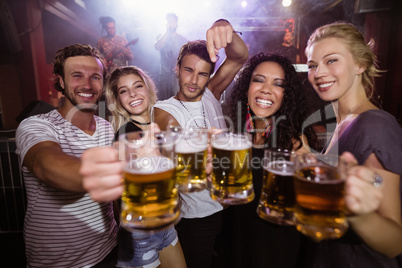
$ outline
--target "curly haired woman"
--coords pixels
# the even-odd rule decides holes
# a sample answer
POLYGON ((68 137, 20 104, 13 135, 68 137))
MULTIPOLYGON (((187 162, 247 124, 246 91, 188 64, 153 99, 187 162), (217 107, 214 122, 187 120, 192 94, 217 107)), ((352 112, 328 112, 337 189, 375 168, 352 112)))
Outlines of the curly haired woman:
POLYGON ((275 147, 296 150, 309 151, 308 141, 315 142, 315 134, 311 127, 303 129, 303 124, 309 113, 306 101, 305 92, 298 76, 291 62, 284 57, 276 54, 260 53, 250 58, 248 62, 239 75, 233 88, 229 102, 229 117, 233 123, 234 129, 239 131, 260 132, 265 135, 254 135, 254 145, 266 145, 261 147, 275 147))
MULTIPOLYGON (((251 57, 239 74, 234 86, 228 104, 229 109, 228 113, 235 131, 240 132, 253 132, 253 147, 252 151, 253 161, 263 159, 265 148, 279 148, 303 152, 310 151, 309 144, 315 144, 316 136, 311 126, 303 128, 303 124, 309 114, 308 108, 305 97, 305 92, 297 74, 291 62, 284 57, 276 54, 260 53, 251 57)), ((225 222, 229 234, 234 240, 231 255, 236 258, 228 259, 231 267, 295 267, 298 254, 300 235, 293 226, 279 226, 262 220, 256 213, 262 187, 263 169, 261 164, 253 168, 253 181, 255 193, 254 201, 245 205, 232 206, 225 210, 225 222)))

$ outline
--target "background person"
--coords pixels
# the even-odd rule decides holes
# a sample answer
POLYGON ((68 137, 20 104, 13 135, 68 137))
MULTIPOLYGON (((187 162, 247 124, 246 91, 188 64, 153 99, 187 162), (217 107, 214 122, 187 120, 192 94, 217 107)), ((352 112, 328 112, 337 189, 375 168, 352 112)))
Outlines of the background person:
POLYGON ((48 113, 32 116, 21 122, 16 133, 17 152, 21 159, 28 202, 24 226, 24 236, 26 248, 27 263, 28 267, 113 267, 116 263, 116 250, 113 250, 117 243, 116 238, 118 226, 114 219, 112 202, 95 203, 83 187, 82 177, 79 172, 82 152, 87 148, 109 146, 113 138, 113 131, 111 125, 103 119, 94 115, 103 91, 103 87, 107 71, 97 50, 88 45, 75 44, 57 51, 54 62, 53 71, 55 78, 55 88, 63 93, 66 99, 61 107, 48 113))
POLYGON ((137 43, 138 39, 134 40, 129 43, 123 36, 116 34, 116 25, 115 20, 111 17, 105 16, 107 17, 100 17, 99 20, 101 24, 103 29, 105 30, 106 34, 99 39, 97 43, 97 47, 104 57, 106 65, 109 71, 113 71, 115 67, 123 66, 127 66, 134 57, 132 52, 129 46, 137 43))
POLYGON ((179 88, 177 77, 175 70, 177 57, 179 53, 180 49, 183 44, 187 42, 187 39, 183 36, 177 33, 178 23, 178 18, 176 14, 172 13, 168 13, 166 16, 167 25, 166 23, 166 32, 158 36, 155 42, 155 49, 160 52, 160 65, 159 90, 158 94, 160 100, 168 99, 176 94, 179 88))
POLYGON ((293 64, 299 64, 300 62, 300 54, 299 49, 294 46, 293 45, 293 33, 288 30, 286 30, 283 35, 282 38, 282 42, 277 51, 280 55, 287 57, 292 63, 293 64))
MULTIPOLYGON (((402 253, 402 231, 400 197, 400 180, 402 172, 400 161, 402 157, 402 129, 393 116, 377 107, 370 100, 374 90, 374 78, 380 74, 376 62, 376 57, 372 50, 372 42, 366 44, 363 34, 352 24, 338 22, 317 28, 309 38, 306 49, 307 62, 309 70, 308 79, 321 99, 332 102, 337 122, 336 128, 330 141, 325 148, 325 152, 339 154, 349 152, 356 157, 358 164, 370 168, 372 174, 364 179, 355 176, 347 179, 346 184, 346 205, 350 213, 348 219, 350 226, 349 231, 340 239, 313 243, 309 240, 301 247, 305 250, 303 267, 328 267, 329 262, 334 267, 400 267, 401 264, 394 257, 402 253), (377 183, 373 183, 378 176, 374 176, 373 171, 383 177, 383 185, 377 183)), ((358 175, 366 170, 361 167, 353 171, 358 175)))
MULTIPOLYGON (((176 71, 178 75, 179 85, 179 92, 168 100, 157 102, 154 107, 154 120, 162 129, 166 129, 169 125, 179 125, 183 127, 213 127, 221 129, 226 128, 219 100, 222 93, 229 85, 248 57, 248 49, 244 43, 227 20, 221 19, 214 23, 207 33, 207 41, 199 40, 187 42, 181 49, 177 61, 176 71), (218 51, 221 47, 225 49, 226 58, 213 75, 218 51)), ((176 226, 188 267, 211 267, 211 262, 214 244, 216 237, 221 231, 221 223, 222 205, 212 199, 208 190, 181 195, 182 200, 181 213, 182 218, 176 226)))
MULTIPOLYGON (((118 136, 125 133, 136 131, 147 130, 151 124, 150 119, 151 110, 157 99, 155 85, 151 78, 140 68, 133 66, 127 66, 115 69, 109 77, 106 89, 106 95, 109 107, 113 107, 112 112, 112 125, 116 131, 115 140, 118 140, 118 136)), ((157 267, 159 264, 162 267, 186 267, 184 256, 177 235, 175 228, 172 226, 157 232, 153 233, 142 231, 127 232, 124 228, 120 227, 118 237, 118 267, 157 267)))

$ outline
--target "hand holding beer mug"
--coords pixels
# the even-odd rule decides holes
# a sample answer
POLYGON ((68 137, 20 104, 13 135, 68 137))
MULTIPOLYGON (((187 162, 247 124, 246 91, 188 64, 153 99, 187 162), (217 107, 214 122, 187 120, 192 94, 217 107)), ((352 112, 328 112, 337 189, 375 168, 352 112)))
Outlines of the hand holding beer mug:
POLYGON ((339 238, 348 230, 348 224, 345 213, 346 212, 345 203, 345 185, 348 163, 343 159, 336 155, 309 154, 297 155, 295 163, 295 178, 294 182, 296 198, 295 217, 295 222, 297 230, 310 237, 314 240, 318 242, 324 239, 334 239, 339 238))
POLYGON ((179 127, 174 127, 169 129, 176 135, 175 148, 176 172, 178 188, 181 193, 194 192, 204 190, 206 187, 205 163, 207 155, 208 135, 208 130, 205 128, 190 128, 186 129, 179 127))
POLYGON ((294 184, 293 186, 294 166, 293 160, 294 162, 295 152, 283 149, 267 149, 264 153, 263 167, 264 167, 263 185, 260 200, 257 209, 257 214, 263 219, 270 222, 281 225, 294 225, 293 214, 295 201, 294 184))
POLYGON ((232 205, 250 203, 254 198, 254 192, 252 180, 252 175, 250 167, 251 159, 252 136, 248 133, 240 134, 236 134, 226 131, 222 131, 221 133, 213 134, 211 138, 212 152, 212 167, 211 198, 223 204, 227 204, 232 205))
POLYGON ((152 131, 140 131, 127 133, 120 136, 118 143, 119 155, 124 158, 126 163, 124 169, 124 190, 122 197, 120 221, 122 226, 129 231, 138 230, 150 230, 162 228, 172 223, 178 218, 180 211, 178 191, 176 187, 175 168, 173 160, 174 148, 174 142, 172 136, 167 133, 154 133, 152 131))

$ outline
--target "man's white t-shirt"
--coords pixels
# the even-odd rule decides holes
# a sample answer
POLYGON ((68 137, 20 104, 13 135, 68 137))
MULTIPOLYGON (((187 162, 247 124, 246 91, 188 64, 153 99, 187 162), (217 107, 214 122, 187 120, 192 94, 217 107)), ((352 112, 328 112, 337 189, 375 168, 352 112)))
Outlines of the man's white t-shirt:
MULTIPOLYGON (((203 113, 205 113, 205 123, 207 128, 215 127, 219 129, 225 129, 226 126, 221 106, 219 102, 208 88, 206 88, 201 100, 197 102, 182 102, 183 105, 173 97, 163 101, 158 101, 154 106, 154 108, 159 108, 171 114, 182 127, 204 127, 204 117, 203 113)), ((201 218, 209 216, 223 209, 222 205, 218 202, 212 199, 208 190, 205 190, 186 194, 180 194, 183 200, 181 208, 181 217, 186 218, 201 218)))
MULTIPOLYGON (((22 166, 28 202, 24 225, 24 236, 26 247, 26 254, 28 267, 90 267, 98 263, 115 247, 118 227, 114 219, 112 202, 106 203, 99 203, 92 200, 89 194, 70 192, 56 189, 37 179, 26 167, 22 166)), ((16 133, 17 154, 19 154, 22 164, 27 151, 39 142, 50 141, 60 144, 64 153, 80 158, 84 150, 94 147, 110 145, 114 135, 111 125, 105 120, 95 115, 96 129, 94 135, 89 135, 63 118, 57 110, 53 110, 48 113, 32 116, 22 121, 19 126, 16 133)))

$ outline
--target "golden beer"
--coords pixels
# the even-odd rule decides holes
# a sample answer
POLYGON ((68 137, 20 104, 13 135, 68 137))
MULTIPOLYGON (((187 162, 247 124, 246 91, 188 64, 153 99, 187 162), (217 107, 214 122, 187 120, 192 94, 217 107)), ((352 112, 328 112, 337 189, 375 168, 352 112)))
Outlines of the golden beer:
POLYGON ((124 191, 122 197, 121 223, 123 227, 130 231, 137 229, 145 230, 162 228, 174 222, 180 214, 178 192, 175 179, 175 171, 173 163, 169 158, 160 156, 144 158, 137 159, 127 163, 124 172, 124 191), (143 164, 144 168, 138 168, 143 164), (132 168, 134 165, 136 168, 132 168))
POLYGON ((183 128, 179 126, 173 126, 168 130, 176 137, 175 142, 175 149, 176 173, 177 185, 179 192, 184 193, 201 191, 206 188, 206 181, 205 166, 207 154, 208 138, 208 130, 205 128, 183 128))
POLYGON ((306 166, 296 172, 294 181, 296 200, 295 214, 296 228, 301 232, 317 241, 324 239, 331 239, 340 238, 346 231, 348 227, 348 223, 345 214, 345 207, 344 194, 345 180, 341 178, 336 168, 317 163, 311 166, 306 166))
POLYGON ((251 144, 240 140, 240 137, 232 137, 235 141, 228 143, 222 143, 218 141, 212 143, 213 158, 212 163, 213 170, 211 188, 211 197, 218 202, 225 204, 243 204, 251 202, 254 198, 254 193, 252 179, 252 175, 250 167, 251 144))
POLYGON ((264 168, 263 185, 257 213, 263 219, 276 224, 285 225, 294 225, 293 217, 293 213, 295 201, 294 184, 293 185, 294 166, 292 162, 282 160, 284 161, 276 161, 268 163, 264 168))
POLYGON ((176 167, 176 175, 179 191, 183 193, 190 192, 200 191, 206 188, 205 161, 207 154, 207 149, 206 147, 200 150, 195 148, 187 147, 182 143, 176 145, 175 153, 176 167))

